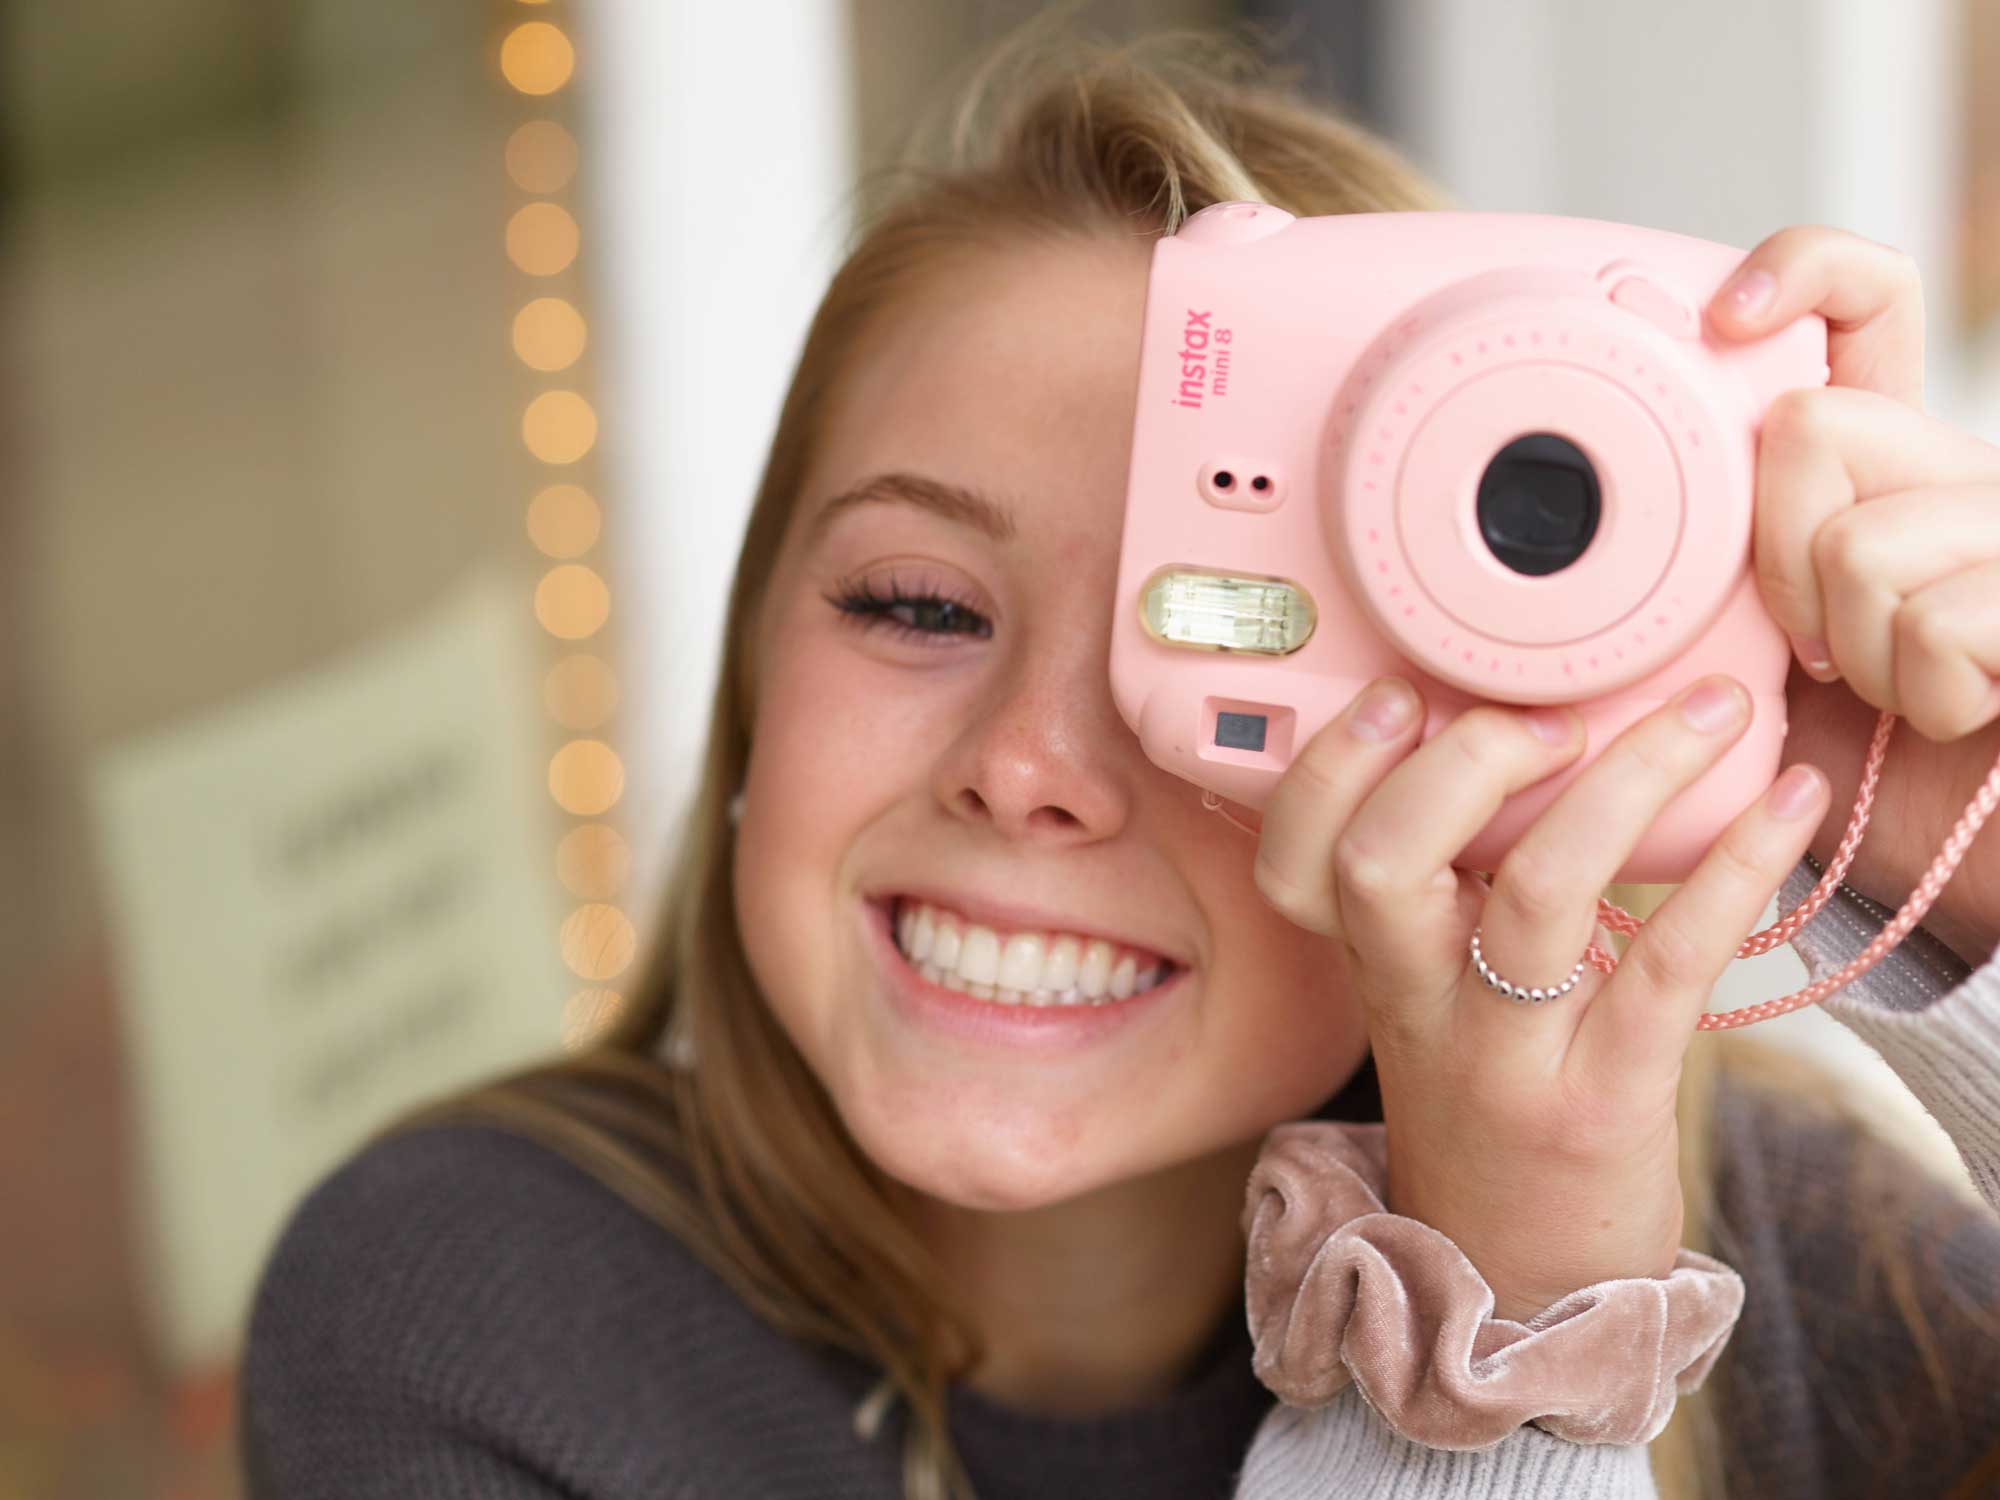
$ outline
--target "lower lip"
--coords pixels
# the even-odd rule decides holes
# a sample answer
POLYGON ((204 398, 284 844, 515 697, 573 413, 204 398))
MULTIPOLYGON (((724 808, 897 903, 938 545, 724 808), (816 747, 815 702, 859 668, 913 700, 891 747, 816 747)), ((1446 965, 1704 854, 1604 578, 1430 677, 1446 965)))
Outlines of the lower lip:
POLYGON ((1179 989, 1189 970, 1177 967, 1166 980, 1144 993, 1100 1005, 1036 1006, 986 1001, 927 980, 904 958, 891 933, 891 902, 870 900, 864 902, 873 942, 897 1013, 912 1026, 982 1046, 1048 1056, 1080 1051, 1121 1032, 1144 1017, 1157 1013, 1165 1001, 1179 989))

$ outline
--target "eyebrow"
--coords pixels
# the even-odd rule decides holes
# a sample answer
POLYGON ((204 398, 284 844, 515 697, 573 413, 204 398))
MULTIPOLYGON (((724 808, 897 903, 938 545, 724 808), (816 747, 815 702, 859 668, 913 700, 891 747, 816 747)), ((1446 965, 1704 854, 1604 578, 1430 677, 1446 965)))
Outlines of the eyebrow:
POLYGON ((912 505, 977 530, 997 542, 1011 542, 1016 534, 1012 516, 1004 507, 973 490, 922 475, 898 471, 867 477, 831 499, 815 515, 808 530, 808 545, 816 545, 835 520, 844 513, 865 504, 879 502, 912 505))

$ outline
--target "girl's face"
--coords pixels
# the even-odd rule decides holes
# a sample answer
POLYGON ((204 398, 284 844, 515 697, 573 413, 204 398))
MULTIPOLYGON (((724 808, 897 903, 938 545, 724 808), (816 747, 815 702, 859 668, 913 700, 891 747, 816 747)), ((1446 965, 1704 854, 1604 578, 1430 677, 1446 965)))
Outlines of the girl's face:
POLYGON ((1339 945, 1294 926, 1263 902, 1251 878, 1256 839, 1202 808, 1198 789, 1148 762, 1110 697, 1107 664, 1150 242, 1135 238, 998 250, 933 273, 883 320, 838 379, 823 441, 761 607, 757 712, 735 863, 735 897, 750 964, 764 994, 864 1150, 893 1178, 962 1208, 1017 1209, 1046 1205, 1256 1141, 1272 1125, 1309 1114, 1353 1074, 1367 1047, 1339 945), (921 902, 953 916, 963 969, 999 948, 998 982, 1045 990, 1070 983, 1061 954, 1074 954, 1087 981, 1130 955, 1137 975, 1162 958, 1173 966, 1155 988, 1101 1005, 1006 1005, 928 981, 898 950, 894 915, 921 902))

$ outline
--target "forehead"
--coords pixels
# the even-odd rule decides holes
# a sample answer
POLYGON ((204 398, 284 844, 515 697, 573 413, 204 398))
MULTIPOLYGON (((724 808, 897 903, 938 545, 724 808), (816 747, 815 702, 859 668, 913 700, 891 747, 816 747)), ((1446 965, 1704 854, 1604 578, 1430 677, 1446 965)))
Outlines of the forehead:
POLYGON ((865 475, 888 470, 914 471, 995 493, 1018 509, 1042 496, 1058 504, 1120 506, 1129 451, 1150 240, 1104 237, 981 251, 933 268, 879 317, 839 377, 807 488, 809 503, 865 475))

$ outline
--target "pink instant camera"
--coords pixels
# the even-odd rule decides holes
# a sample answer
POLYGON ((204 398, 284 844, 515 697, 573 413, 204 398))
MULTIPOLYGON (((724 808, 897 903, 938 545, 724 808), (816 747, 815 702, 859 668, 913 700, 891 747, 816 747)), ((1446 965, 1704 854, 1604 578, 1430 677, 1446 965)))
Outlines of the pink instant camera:
POLYGON ((1110 662, 1113 696, 1153 762, 1232 801, 1261 808, 1295 753, 1378 675, 1402 674, 1427 700, 1426 739, 1476 703, 1573 704, 1587 722, 1588 750, 1568 767, 1510 798, 1457 859, 1459 867, 1487 872, 1609 741, 1698 678, 1723 671, 1749 688, 1754 720, 1729 751, 1666 807, 1615 879, 1678 883, 1775 776, 1786 730, 1787 638, 1762 607, 1750 559, 1756 435, 1765 408, 1782 391, 1827 381, 1825 323, 1810 315, 1755 343, 1708 337, 1700 311, 1745 253, 1724 245, 1630 225, 1539 215, 1421 212, 1298 218, 1264 204, 1223 203, 1196 214, 1153 252, 1110 662))

